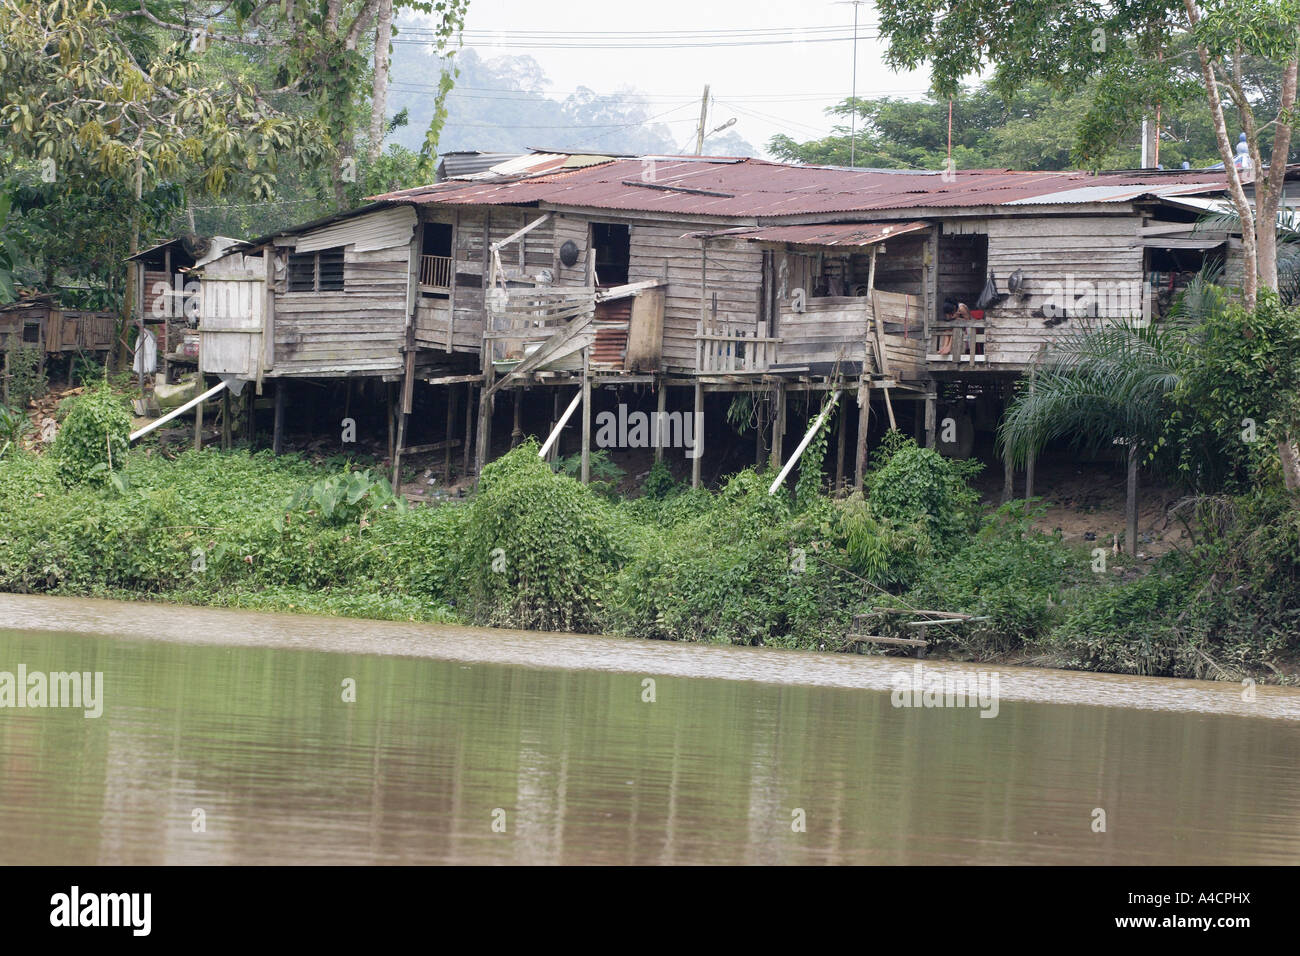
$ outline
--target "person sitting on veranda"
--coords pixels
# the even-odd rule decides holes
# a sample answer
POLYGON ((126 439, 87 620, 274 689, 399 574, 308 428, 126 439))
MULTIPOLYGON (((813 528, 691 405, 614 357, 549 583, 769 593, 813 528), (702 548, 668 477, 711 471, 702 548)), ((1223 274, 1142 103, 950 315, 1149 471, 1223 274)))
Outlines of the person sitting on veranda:
MULTIPOLYGON (((943 305, 943 312, 945 321, 950 322, 965 321, 971 319, 969 307, 965 303, 959 302, 951 298, 945 298, 943 305)), ((940 335, 940 341, 938 354, 947 355, 951 353, 953 336, 951 331, 940 335)))

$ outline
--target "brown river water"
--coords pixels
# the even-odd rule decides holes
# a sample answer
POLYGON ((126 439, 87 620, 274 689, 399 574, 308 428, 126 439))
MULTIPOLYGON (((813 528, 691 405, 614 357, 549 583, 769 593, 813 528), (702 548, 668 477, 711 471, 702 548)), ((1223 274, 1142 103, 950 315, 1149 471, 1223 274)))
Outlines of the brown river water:
POLYGON ((1300 690, 1021 668, 924 662, 919 674, 910 659, 636 641, 588 636, 365 621, 79 599, 0 595, 0 864, 529 863, 1063 863, 1118 864, 1290 863, 1300 860, 1300 690), (20 666, 27 675, 75 671, 103 675, 94 707, 16 706, 13 689, 20 666), (921 691, 942 678, 980 688, 985 697, 948 700, 921 691))

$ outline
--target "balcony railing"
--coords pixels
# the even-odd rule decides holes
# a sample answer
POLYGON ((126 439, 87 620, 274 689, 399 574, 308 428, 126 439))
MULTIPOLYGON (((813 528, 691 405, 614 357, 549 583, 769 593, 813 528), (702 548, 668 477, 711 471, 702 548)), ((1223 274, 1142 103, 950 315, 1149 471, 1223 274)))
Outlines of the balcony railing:
POLYGON ((695 338, 697 342, 697 370, 701 372, 750 372, 765 371, 778 361, 778 347, 781 341, 778 337, 760 336, 749 330, 724 327, 705 329, 700 323, 695 338))
POLYGON ((450 289, 452 273, 452 257, 446 256, 422 255, 421 260, 420 285, 440 289, 450 289))
POLYGON ((968 320, 970 321, 931 323, 927 357, 928 362, 980 363, 986 361, 986 324, 984 320, 968 320))

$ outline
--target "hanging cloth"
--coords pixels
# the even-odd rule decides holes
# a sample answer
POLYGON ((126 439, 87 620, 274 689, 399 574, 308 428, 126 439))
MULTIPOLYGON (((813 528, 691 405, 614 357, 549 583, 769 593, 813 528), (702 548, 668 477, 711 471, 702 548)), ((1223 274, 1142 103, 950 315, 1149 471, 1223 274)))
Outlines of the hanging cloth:
POLYGON ((157 371, 157 342, 154 333, 148 329, 144 329, 136 344, 132 370, 138 374, 151 375, 157 371))

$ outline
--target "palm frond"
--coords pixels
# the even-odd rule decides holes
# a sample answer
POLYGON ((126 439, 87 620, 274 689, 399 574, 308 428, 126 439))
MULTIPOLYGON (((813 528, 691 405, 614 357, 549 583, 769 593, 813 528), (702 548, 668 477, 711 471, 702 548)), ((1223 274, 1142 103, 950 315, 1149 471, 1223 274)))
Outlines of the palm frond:
POLYGON ((1022 464, 1049 443, 1066 437, 1075 448, 1094 451, 1119 439, 1151 446, 1162 427, 1165 400, 1181 381, 1181 361, 1187 346, 1187 329, 1171 326, 1121 322, 1074 332, 1061 339, 1031 382, 1022 382, 1019 394, 1008 409, 999 428, 999 442, 1017 464, 1022 464))

